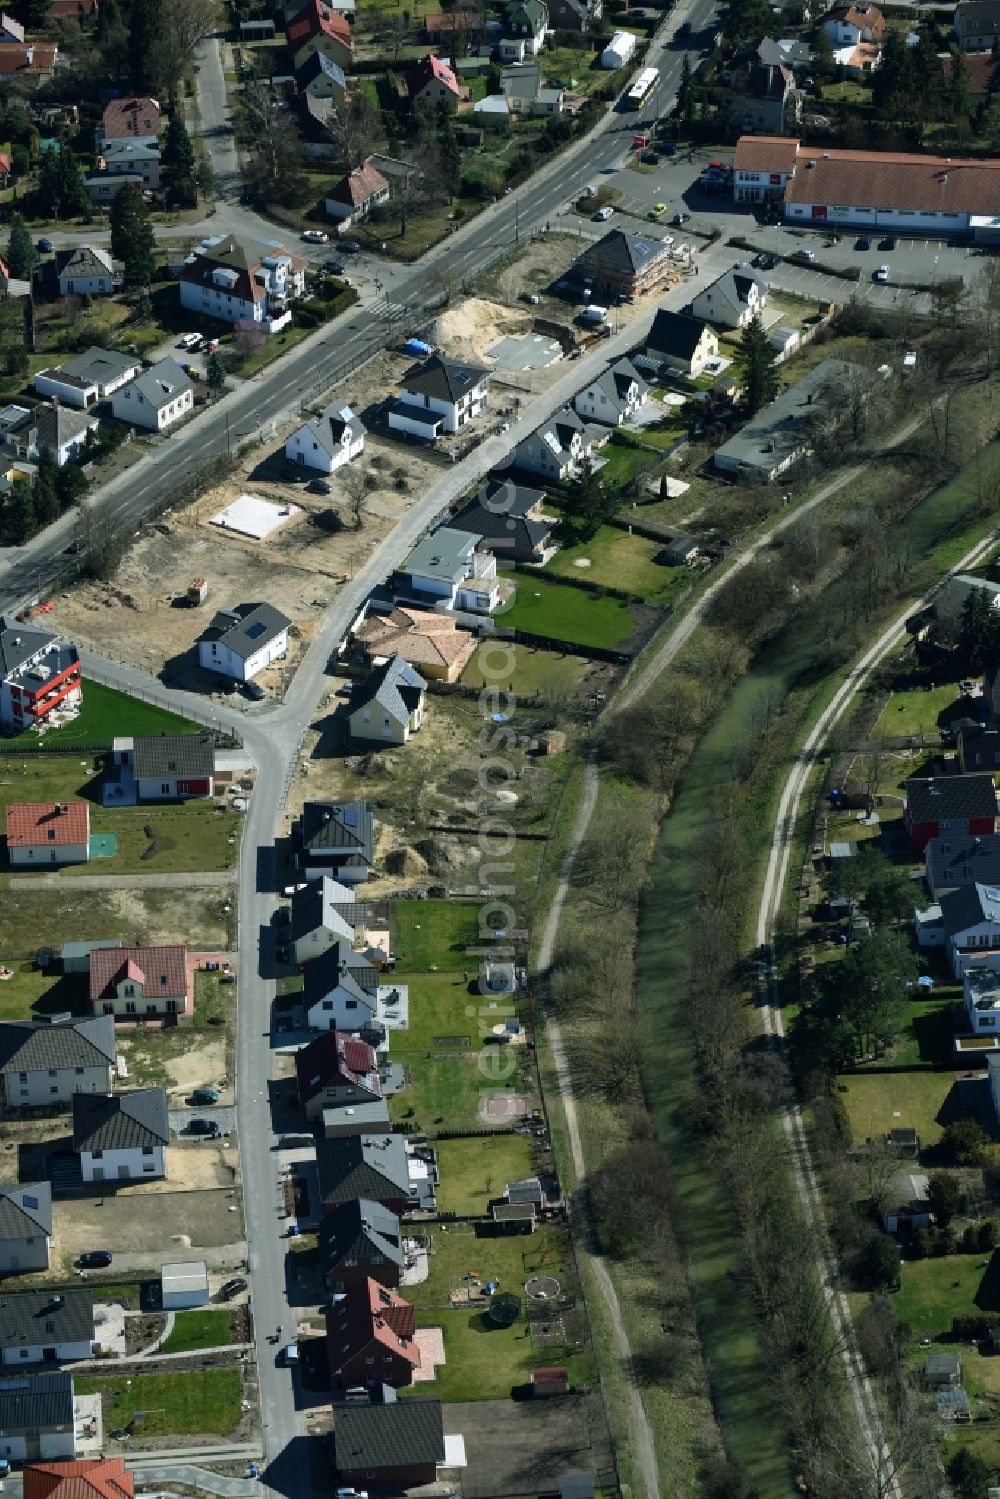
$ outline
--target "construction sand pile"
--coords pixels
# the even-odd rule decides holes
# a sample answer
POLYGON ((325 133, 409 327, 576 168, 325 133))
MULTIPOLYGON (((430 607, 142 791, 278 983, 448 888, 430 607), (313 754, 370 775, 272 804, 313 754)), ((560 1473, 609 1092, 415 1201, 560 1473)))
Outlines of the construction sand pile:
POLYGON ((447 354, 459 358, 474 356, 483 358, 489 346, 505 335, 523 333, 531 327, 532 314, 505 307, 498 303, 479 298, 468 298, 445 311, 431 323, 427 331, 427 340, 447 354))

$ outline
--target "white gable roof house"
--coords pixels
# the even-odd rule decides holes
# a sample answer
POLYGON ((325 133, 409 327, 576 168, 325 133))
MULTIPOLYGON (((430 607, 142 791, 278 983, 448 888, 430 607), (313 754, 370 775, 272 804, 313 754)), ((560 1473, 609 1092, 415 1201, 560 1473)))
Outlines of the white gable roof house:
POLYGON ((366 429, 349 405, 334 400, 290 435, 285 444, 285 456, 288 461, 328 475, 360 456, 364 449, 366 429))
POLYGON ((43 449, 49 449, 59 467, 78 459, 82 453, 88 432, 97 430, 99 422, 96 416, 54 403, 47 402, 40 404, 3 429, 3 451, 13 457, 35 461, 43 449))
POLYGON ((726 328, 741 329, 767 304, 768 284, 748 266, 736 266, 700 292, 692 301, 691 312, 693 316, 726 328))
POLYGON ((513 467, 552 478, 561 479, 575 476, 584 460, 608 439, 609 433, 605 427, 586 422, 569 406, 559 409, 546 423, 516 446, 513 457, 513 467))
POLYGON ((388 202, 390 194, 389 182, 370 161, 343 176, 328 193, 325 205, 328 216, 339 220, 338 230, 344 230, 365 217, 373 210, 388 202))
POLYGON ((574 408, 579 416, 606 426, 619 426, 628 422, 648 399, 649 387, 626 357, 617 361, 577 394, 574 400, 574 408))
POLYGON ((91 346, 86 351, 64 365, 40 370, 34 377, 35 390, 41 395, 57 398, 63 404, 78 408, 85 409, 108 397, 117 389, 139 376, 143 367, 139 358, 91 346))
POLYGON ((131 425, 161 432, 176 422, 194 408, 194 387, 188 376, 174 359, 166 357, 134 380, 115 390, 112 395, 112 412, 115 417, 131 425))
POLYGON ((100 247, 85 244, 55 253, 55 265, 60 295, 109 295, 121 288, 123 281, 123 265, 112 258, 110 252, 100 247))
POLYGON ((434 441, 444 433, 454 434, 476 417, 487 406, 489 369, 436 354, 406 371, 401 380, 399 398, 388 404, 388 426, 392 429, 434 441))

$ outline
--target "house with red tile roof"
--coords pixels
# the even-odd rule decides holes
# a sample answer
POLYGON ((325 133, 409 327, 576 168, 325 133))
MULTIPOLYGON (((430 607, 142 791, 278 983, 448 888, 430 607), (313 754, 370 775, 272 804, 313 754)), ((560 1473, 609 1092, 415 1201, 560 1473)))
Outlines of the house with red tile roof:
POLYGON ((22 1471, 23 1499, 135 1499, 134 1475, 126 1470, 124 1459, 120 1457, 102 1458, 56 1462, 33 1462, 26 1465, 22 1471))
POLYGON ((306 260, 292 254, 281 244, 265 244, 231 235, 218 235, 204 241, 187 257, 179 277, 180 302, 183 307, 231 323, 247 320, 268 327, 290 310, 291 301, 304 295, 306 260))
POLYGON ((94 948, 90 956, 89 998, 94 1015, 109 1014, 121 1021, 181 1016, 193 1013, 193 979, 185 946, 175 944, 148 947, 94 948))
POLYGON ((328 216, 339 221, 338 228, 342 230, 363 219, 373 210, 389 201, 389 182, 373 165, 366 163, 350 172, 339 180, 329 191, 326 198, 326 211, 328 216))
POLYGON ((149 146, 157 145, 162 125, 161 111, 157 100, 147 96, 130 96, 125 98, 111 100, 104 109, 102 124, 95 133, 98 146, 117 140, 149 146))
POLYGON ((882 12, 877 6, 857 0, 850 0, 850 3, 841 3, 834 6, 823 19, 823 29, 834 48, 854 47, 863 42, 879 43, 884 39, 887 28, 882 12))
POLYGON ((11 865, 44 868, 89 860, 89 806, 85 801, 49 803, 9 804, 6 809, 6 833, 8 858, 11 865))
POLYGON ((289 49, 292 53, 295 70, 303 67, 310 57, 318 52, 342 69, 348 69, 353 61, 354 50, 350 25, 346 18, 321 0, 310 0, 287 22, 286 32, 289 49))
POLYGON ((54 71, 59 48, 56 44, 1 42, 0 47, 0 76, 19 78, 36 82, 51 77, 54 71))
POLYGON ((451 112, 457 111, 458 105, 464 96, 453 69, 444 61, 433 54, 428 54, 426 58, 420 59, 407 75, 407 86, 411 102, 416 106, 435 108, 441 103, 451 112))
POLYGON ((364 1102, 382 1097, 382 1089, 375 1052, 372 1046, 348 1033, 333 1029, 322 1034, 296 1053, 295 1059, 298 1096, 307 1118, 313 1120, 321 1118, 324 1108, 332 1104, 352 1101, 364 1102))
POLYGON ((84 28, 95 22, 99 12, 99 0, 48 0, 47 19, 51 21, 74 20, 84 28))
POLYGON ((336 1297, 326 1311, 327 1343, 331 1374, 344 1388, 361 1385, 371 1388, 381 1384, 399 1387, 411 1385, 414 1371, 421 1366, 420 1352, 414 1338, 416 1328, 414 1308, 393 1290, 370 1278, 364 1287, 336 1297))

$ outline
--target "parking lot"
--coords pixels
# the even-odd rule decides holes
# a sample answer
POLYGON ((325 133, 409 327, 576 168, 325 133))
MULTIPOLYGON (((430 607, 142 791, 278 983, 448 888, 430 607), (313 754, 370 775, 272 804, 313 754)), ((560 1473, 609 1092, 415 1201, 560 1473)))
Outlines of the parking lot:
POLYGON ((698 148, 661 159, 657 167, 626 167, 598 174, 595 185, 612 189, 616 213, 606 224, 589 223, 583 232, 589 239, 614 227, 645 232, 657 238, 676 231, 669 222, 676 213, 684 211, 692 215, 683 232, 697 243, 717 228, 725 239, 744 236, 754 248, 749 252, 734 248, 733 264, 765 251, 787 257, 804 248, 813 250, 818 266, 783 262, 765 275, 775 288, 820 302, 860 299, 876 305, 925 312, 930 306, 929 292, 917 288, 932 286, 937 281, 960 276, 973 283, 989 261, 966 246, 928 237, 899 237, 893 251, 878 249, 883 234, 864 230, 839 230, 840 244, 823 246, 831 230, 821 227, 759 224, 752 207, 733 204, 730 195, 705 193, 698 180, 710 160, 731 164, 734 152, 698 148), (860 272, 857 282, 824 272, 819 266, 860 272), (881 264, 889 264, 889 281, 883 285, 873 279, 881 264), (664 203, 666 211, 655 221, 648 217, 653 205, 664 203), (869 250, 855 249, 858 237, 870 238, 869 250))

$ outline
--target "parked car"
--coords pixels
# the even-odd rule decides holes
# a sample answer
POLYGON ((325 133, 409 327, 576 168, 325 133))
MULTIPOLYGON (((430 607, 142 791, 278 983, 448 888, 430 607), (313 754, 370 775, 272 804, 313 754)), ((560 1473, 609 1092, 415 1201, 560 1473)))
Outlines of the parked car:
POLYGON ((604 222, 610 219, 614 213, 614 207, 610 205, 604 205, 595 212, 593 216, 594 221, 604 222))
POLYGON ((218 1135, 220 1131, 216 1121, 202 1117, 194 1117, 189 1120, 186 1126, 186 1132, 193 1135, 210 1136, 218 1135))
POLYGON ((187 352, 192 352, 202 343, 202 336, 196 333, 188 333, 181 336, 177 343, 176 347, 181 350, 187 352))
POLYGON ((879 265, 874 274, 874 281, 881 283, 888 283, 890 274, 890 266, 886 263, 879 265))
POLYGON ((815 260, 815 252, 807 248, 799 248, 793 252, 792 258, 807 261, 811 261, 815 260))
POLYGON ((332 487, 326 480, 319 478, 315 478, 310 480, 306 487, 308 492, 315 494, 328 495, 332 493, 332 487))
POLYGON ((50 238, 43 236, 37 241, 37 248, 39 252, 46 253, 50 253, 54 252, 55 248, 54 242, 50 238))
POLYGON ((352 254, 358 253, 361 249, 361 243, 355 239, 347 239, 339 241, 339 247, 343 253, 352 254))
POLYGON ((302 240, 309 243, 324 244, 329 242, 329 236, 325 231, 316 229, 311 229, 303 232, 301 236, 302 240))
POLYGON ((879 242, 878 247, 880 251, 894 251, 897 247, 897 238, 893 235, 886 235, 879 242))
POLYGON ((657 148, 661 156, 672 157, 676 155, 677 148, 673 142, 660 142, 657 148))
POLYGON ((247 698, 252 701, 262 701, 266 695, 265 689, 258 683, 252 680, 242 683, 242 691, 247 698))
POLYGON ((871 246, 871 241, 869 236, 863 235, 857 238, 854 245, 855 250, 861 252, 870 250, 871 246))
POLYGON ((333 275, 343 275, 345 272, 345 268, 342 262, 333 258, 329 258, 323 262, 323 269, 333 275))
POLYGON ((213 1105, 218 1103, 220 1095, 217 1089, 210 1087, 199 1087, 194 1089, 190 1096, 189 1101, 194 1104, 207 1105, 213 1105))
POLYGON ((642 164, 659 165, 659 156, 656 150, 647 150, 642 152, 640 159, 642 164))
POLYGON ((656 220, 666 212, 667 205, 663 203, 656 203, 649 211, 649 217, 656 220))
POLYGON ((671 221, 673 226, 681 226, 688 222, 690 218, 690 214, 683 212, 678 212, 673 217, 671 221))
POLYGON ((244 1278, 240 1277, 234 1277, 223 1284, 219 1291, 219 1297, 223 1300, 230 1300, 247 1289, 248 1285, 248 1281, 244 1278))
POLYGON ((111 1252, 107 1250, 95 1250, 81 1253, 76 1262, 77 1267, 81 1269, 97 1269, 110 1267, 113 1257, 111 1252))

